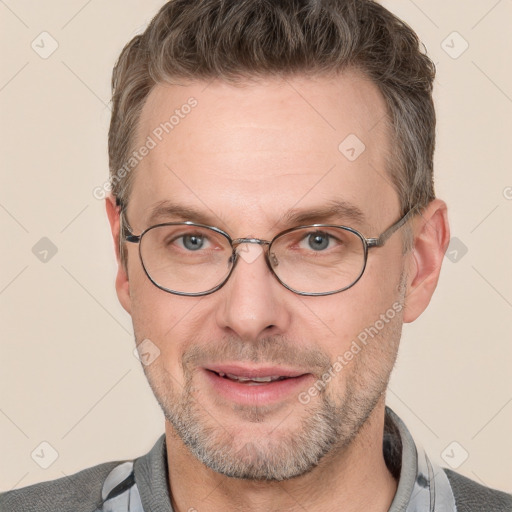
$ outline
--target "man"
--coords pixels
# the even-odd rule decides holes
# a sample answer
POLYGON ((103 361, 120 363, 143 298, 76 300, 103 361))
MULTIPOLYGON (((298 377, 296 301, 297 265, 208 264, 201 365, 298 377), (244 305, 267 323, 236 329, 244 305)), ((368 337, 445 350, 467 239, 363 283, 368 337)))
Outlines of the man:
POLYGON ((150 453, 134 461, 102 464, 67 478, 4 494, 0 499, 0 510, 50 511, 296 511, 511 511, 512 496, 483 487, 453 472, 436 467, 412 439, 404 424, 385 404, 386 387, 396 358, 403 322, 412 322, 425 310, 434 291, 449 238, 446 204, 434 196, 432 171, 435 119, 431 95, 434 69, 411 30, 381 6, 369 0, 314 1, 310 0, 172 0, 165 5, 142 36, 135 37, 124 49, 113 73, 113 111, 109 140, 112 193, 106 204, 119 264, 116 287, 120 302, 132 317, 137 347, 160 354, 143 368, 166 418, 165 433, 150 453))

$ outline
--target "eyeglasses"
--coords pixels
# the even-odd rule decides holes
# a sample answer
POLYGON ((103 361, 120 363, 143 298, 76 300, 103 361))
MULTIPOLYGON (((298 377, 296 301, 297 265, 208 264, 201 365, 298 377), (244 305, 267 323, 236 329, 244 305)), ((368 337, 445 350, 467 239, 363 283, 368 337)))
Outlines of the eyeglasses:
POLYGON ((255 244, 266 247, 265 258, 268 268, 282 285, 296 294, 307 296, 319 296, 339 293, 353 286, 362 276, 366 266, 369 249, 383 246, 390 236, 405 224, 415 212, 414 207, 376 238, 367 238, 355 229, 345 226, 326 224, 316 224, 296 227, 280 232, 271 241, 254 238, 242 238, 232 239, 229 234, 219 228, 193 222, 173 222, 158 224, 147 228, 139 235, 132 234, 127 222, 123 222, 125 208, 121 207, 122 238, 128 242, 139 244, 139 255, 145 273, 153 284, 164 291, 177 295, 200 296, 211 294, 224 286, 233 272, 240 257, 245 258, 239 246, 243 244, 255 244))

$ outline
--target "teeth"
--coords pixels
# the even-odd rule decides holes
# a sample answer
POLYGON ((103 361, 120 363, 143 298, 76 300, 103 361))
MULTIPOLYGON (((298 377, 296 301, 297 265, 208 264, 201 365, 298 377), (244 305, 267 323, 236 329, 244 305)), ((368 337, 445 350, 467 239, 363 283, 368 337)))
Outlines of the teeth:
POLYGON ((248 377, 239 376, 232 374, 226 374, 222 372, 218 372, 218 376, 224 377, 240 382, 260 383, 264 383, 276 381, 285 379, 287 377, 277 376, 255 377, 250 378, 248 377))

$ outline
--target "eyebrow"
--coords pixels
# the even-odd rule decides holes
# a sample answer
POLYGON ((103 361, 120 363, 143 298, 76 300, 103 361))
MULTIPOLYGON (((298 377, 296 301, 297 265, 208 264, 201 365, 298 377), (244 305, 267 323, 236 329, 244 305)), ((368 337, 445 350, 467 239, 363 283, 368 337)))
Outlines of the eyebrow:
POLYGON ((362 210, 355 205, 343 200, 329 200, 323 206, 305 210, 293 209, 287 212, 280 223, 291 225, 302 225, 316 223, 332 223, 347 222, 354 223, 358 225, 362 225, 366 223, 366 217, 362 210))
POLYGON ((151 225, 158 222, 164 222, 170 219, 180 221, 190 221, 207 225, 214 225, 220 221, 222 221, 222 219, 212 211, 208 213, 202 212, 192 207, 177 204, 167 200, 164 200, 151 207, 149 211, 148 221, 150 226, 151 225))
MULTIPOLYGON (((366 216, 359 207, 343 200, 330 200, 320 207, 306 208, 302 209, 296 208, 290 209, 274 224, 283 228, 316 223, 353 223, 359 226, 366 224, 366 216)), ((205 212, 189 206, 176 204, 168 200, 164 200, 149 208, 148 225, 153 225, 160 222, 173 221, 189 221, 212 226, 216 226, 220 223, 226 225, 222 218, 211 210, 205 212)))

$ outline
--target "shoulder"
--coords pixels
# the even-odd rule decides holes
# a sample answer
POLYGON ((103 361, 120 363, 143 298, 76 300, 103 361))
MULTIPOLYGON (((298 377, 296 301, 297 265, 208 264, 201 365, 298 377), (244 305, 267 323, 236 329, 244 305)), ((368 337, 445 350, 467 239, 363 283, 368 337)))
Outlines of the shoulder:
POLYGON ((512 495, 486 487, 449 469, 444 469, 452 488, 457 507, 457 512, 512 512, 512 495))
POLYGON ((51 481, 38 484, 0 494, 0 511, 5 512, 85 512, 94 512, 101 503, 101 496, 102 486, 106 477, 120 462, 109 462, 92 467, 70 476, 51 481))

